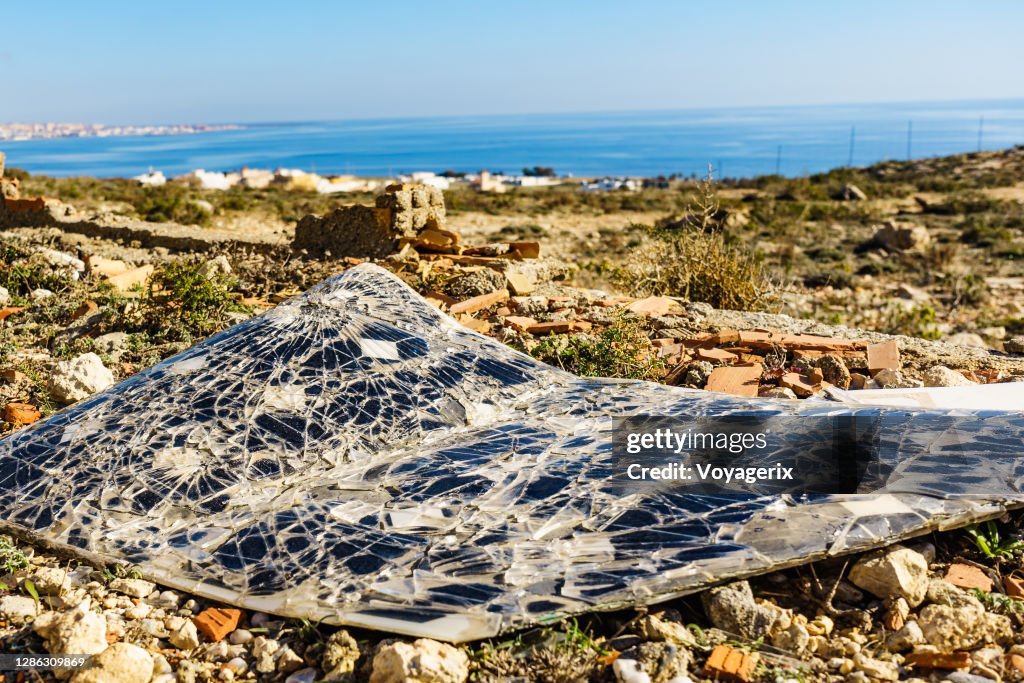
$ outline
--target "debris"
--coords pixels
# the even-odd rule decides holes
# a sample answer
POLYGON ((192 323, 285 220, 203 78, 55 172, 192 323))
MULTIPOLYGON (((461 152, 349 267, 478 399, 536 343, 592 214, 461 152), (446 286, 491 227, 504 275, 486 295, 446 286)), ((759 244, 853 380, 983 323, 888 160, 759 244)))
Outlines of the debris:
POLYGON ((915 651, 906 655, 905 660, 906 666, 918 669, 942 669, 946 670, 969 669, 972 663, 970 653, 965 651, 947 652, 915 651))
POLYGON ((168 640, 175 647, 182 650, 188 651, 198 647, 200 643, 198 629, 194 621, 186 619, 179 629, 170 633, 168 640))
POLYGON ((694 354, 696 359, 713 363, 730 363, 739 360, 739 356, 733 353, 717 348, 704 349, 699 347, 694 354))
POLYGON ((7 307, 3 308, 0 308, 0 321, 4 320, 10 316, 22 312, 28 309, 25 307, 7 307))
POLYGON ((867 345, 867 367, 872 376, 883 369, 898 370, 901 366, 900 354, 896 341, 891 340, 889 341, 871 344, 867 345))
POLYGON ((941 365, 937 365, 930 368, 926 371, 923 377, 925 387, 944 387, 967 386, 973 386, 975 383, 966 378, 963 374, 941 365))
POLYGON ((811 396, 821 390, 821 383, 815 383, 810 379, 798 373, 790 372, 783 375, 779 380, 779 386, 790 389, 797 397, 804 398, 811 396))
POLYGON ((11 622, 16 624, 27 623, 37 616, 39 605, 32 597, 17 595, 5 595, 0 598, 0 620, 11 622))
POLYGON ((949 566, 944 579, 952 585, 965 590, 977 589, 986 592, 991 592, 993 587, 993 581, 988 575, 976 566, 959 563, 954 563, 949 566))
POLYGON ((117 578, 110 582, 109 587, 111 590, 136 598, 141 599, 146 597, 153 593, 156 588, 154 583, 143 579, 123 578, 117 578))
POLYGON ((592 325, 585 321, 554 321, 534 324, 526 328, 526 332, 536 336, 545 336, 549 334, 561 334, 579 331, 586 331, 591 329, 592 325))
POLYGON ((3 417, 4 421, 14 425, 28 425, 38 421, 41 417, 40 411, 34 406, 30 404, 17 402, 10 402, 4 407, 3 417))
POLYGON ((1024 580, 1008 575, 1003 577, 1003 584, 1006 594, 1011 597, 1018 598, 1024 598, 1024 580))
POLYGON ((123 292, 127 292, 136 287, 143 287, 155 270, 154 266, 148 264, 107 278, 107 282, 117 290, 123 292))
POLYGON ((993 642, 1007 642, 1012 636, 1011 620, 1005 616, 986 612, 980 604, 970 604, 958 607, 936 604, 929 604, 920 611, 917 620, 927 642, 942 651, 971 650, 983 644, 993 642))
POLYGON ((331 635, 326 641, 321 659, 321 664, 329 679, 339 678, 353 671, 360 656, 359 644, 345 629, 340 629, 331 635))
POLYGON ((212 642, 220 641, 237 628, 241 617, 241 610, 229 608, 207 608, 193 619, 199 632, 212 642))
POLYGON ((742 396, 757 397, 760 378, 763 373, 763 366, 759 364, 748 365, 725 366, 716 368, 707 376, 706 390, 716 392, 742 396))
POLYGON ((44 639, 47 652, 51 654, 73 654, 86 655, 97 654, 107 648, 106 631, 106 620, 102 613, 91 611, 91 599, 87 598, 74 608, 65 612, 46 611, 39 615, 32 624, 33 630, 44 639))
POLYGON ((911 607, 916 607, 924 600, 928 587, 928 566, 926 560, 920 553, 900 545, 894 545, 884 550, 866 555, 856 562, 850 571, 849 578, 852 583, 880 598, 899 597, 905 598, 911 607))
POLYGON ((494 305, 508 300, 509 296, 509 291, 502 289, 485 294, 482 294, 452 305, 449 309, 449 314, 456 315, 462 313, 473 313, 490 307, 494 305))
POLYGON ((626 308, 630 311, 634 313, 655 317, 659 317, 667 315, 671 311, 679 307, 679 304, 674 300, 668 297, 662 296, 651 296, 646 298, 637 300, 627 305, 626 308))
POLYGON ((745 683, 751 680, 757 665, 759 657, 756 653, 750 653, 722 644, 715 647, 705 663, 703 675, 712 679, 745 683))

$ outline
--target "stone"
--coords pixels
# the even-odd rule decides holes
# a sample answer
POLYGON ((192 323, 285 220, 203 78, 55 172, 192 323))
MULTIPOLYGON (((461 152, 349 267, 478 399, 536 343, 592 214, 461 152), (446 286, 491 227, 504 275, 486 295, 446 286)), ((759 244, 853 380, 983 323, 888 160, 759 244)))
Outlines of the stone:
POLYGON ((991 679, 983 676, 976 675, 962 671, 954 671, 945 676, 945 681, 952 683, 992 683, 991 679))
POLYGON ((699 348, 693 353, 696 359, 702 361, 706 361, 714 364, 731 363, 739 360, 739 355, 720 348, 699 348))
POLYGON ((905 665, 916 669, 939 669, 946 670, 965 669, 970 667, 972 662, 971 654, 965 651, 949 652, 916 651, 905 655, 905 665))
MULTIPOLYGON (((1024 354, 1024 336, 1016 336, 1003 342, 1003 348, 1007 353, 1018 354, 1024 354)), ((0 292, 0 306, 5 303, 2 296, 3 292, 0 292)))
POLYGON ((236 629, 241 618, 241 611, 236 609, 208 608, 202 612, 193 619, 197 629, 205 637, 212 642, 219 642, 230 633, 236 629))
POLYGON ((112 645, 92 658, 89 667, 79 671, 70 679, 70 683, 149 683, 153 675, 154 665, 152 656, 144 649, 134 644, 119 642, 112 645))
MULTIPOLYGON (((444 288, 445 293, 457 299, 465 299, 486 294, 500 290, 505 289, 506 276, 495 270, 488 268, 482 268, 451 279, 444 288)), ((543 311, 547 310, 546 299, 543 311)))
POLYGON ((305 662, 293 649, 288 646, 283 646, 277 655, 276 660, 276 671, 287 674, 302 668, 305 662))
POLYGON ((653 615, 648 614, 638 620, 634 626, 636 633, 646 640, 658 642, 670 642, 690 647, 696 647, 698 643, 696 637, 685 625, 653 615))
POLYGON ((66 569, 50 567, 40 567, 35 570, 29 578, 35 586, 36 590, 42 595, 53 596, 59 596, 71 588, 71 580, 66 569))
POLYGON ((785 650, 798 656, 806 650, 810 642, 810 634, 806 626, 795 621, 793 621, 788 628, 777 631, 772 638, 772 645, 783 650, 785 650))
MULTIPOLYGON (((44 647, 48 653, 56 655, 64 654, 91 655, 99 654, 107 648, 106 629, 107 622, 103 614, 91 610, 91 601, 87 598, 75 607, 65 612, 48 611, 37 616, 32 625, 33 631, 44 639, 44 647)), ((66 678, 67 670, 59 670, 55 672, 59 678, 66 678)))
POLYGON ((251 631, 239 628, 231 633, 228 638, 228 642, 233 645, 243 645, 252 641, 254 637, 251 631))
POLYGON ((293 673, 286 678, 284 683, 314 683, 317 679, 317 669, 307 667, 293 673))
POLYGON ((750 640, 767 637, 782 615, 782 611, 778 608, 760 604, 755 601, 749 584, 745 581, 739 581, 727 585, 711 589, 702 594, 702 604, 709 619, 716 627, 739 637, 750 640))
POLYGON ((141 599, 149 596, 156 589, 156 584, 152 582, 142 579, 124 578, 118 578, 110 582, 109 586, 110 590, 118 592, 128 596, 141 599))
POLYGON ((935 578, 929 580, 926 596, 927 601, 936 604, 957 607, 968 606, 974 608, 983 608, 980 602, 972 595, 956 587, 942 579, 935 578))
POLYGON ((795 400, 799 397, 790 389, 786 387, 763 387, 758 391, 758 396, 764 398, 786 399, 795 400))
POLYGON ((798 397, 805 398, 811 396, 822 388, 820 385, 813 382, 811 378, 796 372, 787 372, 779 380, 779 385, 789 389, 798 397))
POLYGON ((944 341, 947 343, 959 346, 974 348, 987 349, 988 345, 982 337, 976 333, 960 332, 948 336, 944 341))
POLYGON ((980 606, 970 605, 959 607, 931 604, 920 610, 917 618, 926 642, 942 651, 971 650, 986 643, 1007 641, 1013 636, 1009 617, 988 613, 980 606))
POLYGON ((187 620, 175 631, 169 634, 169 642, 178 649, 188 651, 198 647, 200 643, 198 631, 196 624, 191 620, 187 620))
POLYGON ((1004 590, 1008 596, 1016 598, 1024 598, 1024 580, 1008 575, 1003 577, 1003 584, 1004 590))
POLYGON ((279 641, 263 636, 257 636, 253 641, 251 650, 253 657, 256 661, 256 670, 261 673, 273 673, 276 669, 275 657, 281 647, 279 641))
POLYGON ((834 355, 826 354, 812 362, 814 366, 822 371, 823 380, 841 389, 849 389, 851 381, 851 374, 842 359, 834 355))
POLYGON ((852 659, 855 667, 866 674, 873 679, 895 681, 899 679, 899 667, 893 662, 889 662, 869 657, 861 653, 853 654, 852 659))
POLYGON ((0 619, 16 624, 24 623, 32 620, 37 614, 39 606, 32 597, 17 595, 7 595, 0 598, 0 619))
POLYGON ((983 571, 976 566, 959 563, 953 563, 948 568, 945 577, 945 581, 958 588, 966 590, 976 589, 986 592, 991 592, 994 584, 993 580, 983 571))
POLYGON ((670 312, 679 308, 679 304, 674 299, 663 296, 652 296, 636 300, 626 306, 627 310, 638 314, 655 317, 665 316, 670 312))
POLYGON ((835 199, 843 201, 866 201, 868 198, 865 192, 857 186, 852 184, 847 183, 842 186, 833 196, 835 199))
POLYGON ((680 681, 681 677, 685 677, 690 661, 689 651, 669 642, 642 642, 628 649, 613 664, 613 672, 619 681, 645 682, 658 683, 673 681, 680 681))
POLYGON ((889 220, 885 225, 877 229, 873 237, 873 241, 890 251, 920 250, 930 244, 931 240, 928 230, 922 226, 897 224, 889 220))
POLYGON ((411 643, 400 641, 392 642, 380 648, 374 657, 370 683, 463 683, 468 677, 469 658, 463 651, 447 644, 428 639, 419 639, 411 643))
POLYGON ((60 361, 55 364, 48 381, 48 388, 51 398, 61 403, 73 403, 88 397, 113 385, 114 381, 113 373, 103 365, 102 361, 96 353, 89 352, 68 360, 60 361))
POLYGON ((849 578, 852 583, 880 598, 903 597, 912 608, 922 604, 928 590, 928 565, 921 554, 903 546, 895 545, 887 549, 866 555, 856 562, 850 572, 849 578))
POLYGON ((869 344, 866 351, 867 355, 867 366, 869 371, 872 376, 876 373, 882 370, 898 370, 901 366, 900 352, 897 344, 895 340, 869 344))
POLYGON ((873 378, 875 383, 884 388, 917 388, 923 386, 923 382, 919 380, 913 380, 906 376, 901 370, 884 369, 877 372, 873 378))
POLYGON ((55 294, 50 290, 42 288, 37 288, 30 293, 30 298, 34 301, 40 301, 50 298, 55 294))
POLYGON ((895 295, 900 299, 922 303, 930 302, 931 298, 927 291, 906 284, 899 284, 895 291, 895 295))
POLYGON ((925 643, 925 639, 921 628, 917 622, 912 620, 905 623, 903 627, 888 636, 886 640, 886 647, 893 652, 902 652, 913 648, 918 645, 925 643))
POLYGON ((10 292, 6 287, 0 286, 0 306, 5 306, 10 303, 11 299, 10 292))
POLYGON ((975 383, 966 378, 963 374, 944 366, 938 365, 930 368, 923 374, 923 380, 926 387, 944 387, 973 386, 975 383))
POLYGON ((449 309, 449 313, 453 315, 457 315, 461 313, 474 313, 491 307, 509 299, 509 292, 503 288, 486 294, 479 295, 452 305, 449 309))
POLYGON ((336 678, 348 673, 353 672, 360 655, 358 643, 346 630, 342 629, 332 634, 326 641, 321 659, 321 665, 324 671, 330 673, 329 677, 336 678))
POLYGON ((26 425, 36 423, 41 417, 41 412, 34 406, 30 404, 17 402, 10 402, 5 405, 3 415, 3 420, 13 425, 26 425))

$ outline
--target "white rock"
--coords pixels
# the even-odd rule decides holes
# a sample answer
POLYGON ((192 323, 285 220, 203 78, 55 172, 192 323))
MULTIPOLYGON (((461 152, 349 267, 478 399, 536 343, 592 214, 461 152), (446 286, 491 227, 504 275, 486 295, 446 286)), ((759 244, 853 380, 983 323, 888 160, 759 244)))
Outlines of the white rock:
POLYGON ((905 376, 901 370, 884 369, 874 374, 873 381, 883 388, 919 388, 925 384, 919 380, 915 380, 905 376))
POLYGON ((31 598, 26 596, 12 595, 0 597, 0 617, 7 621, 15 623, 23 623, 30 620, 36 616, 38 607, 37 603, 31 598))
POLYGON ((229 261, 224 255, 220 255, 205 262, 200 268, 199 273, 207 278, 212 279, 220 275, 229 275, 232 271, 229 261))
POLYGON ((252 653, 253 657, 256 661, 256 668, 259 673, 271 673, 275 671, 276 667, 274 658, 281 646, 277 640, 271 639, 264 636, 257 636, 252 643, 252 653))
POLYGON ((883 550, 863 557, 852 568, 849 577, 850 581, 860 588, 867 591, 880 598, 903 597, 911 606, 916 607, 924 600, 928 587, 928 566, 924 556, 899 544, 883 550))
POLYGON ((53 292, 47 289, 41 288, 37 288, 31 292, 30 297, 33 301, 41 301, 50 297, 55 296, 53 292))
POLYGON ((129 338, 129 334, 122 332, 112 332, 96 337, 93 341, 93 347, 98 353, 108 355, 114 357, 120 355, 129 338))
POLYGON ((718 628, 751 640, 767 636, 782 616, 782 609, 756 602, 749 585, 746 581, 738 581, 733 583, 706 591, 702 596, 702 604, 709 619, 718 628))
POLYGON ((133 620, 141 620, 147 618, 150 614, 152 610, 151 606, 145 603, 141 603, 125 610, 124 615, 127 618, 133 620))
POLYGON ((32 574, 29 579, 35 586, 38 592, 42 595, 59 596, 71 588, 71 580, 66 569, 61 568, 45 567, 39 567, 32 574))
POLYGON ((285 679, 285 683, 314 683, 317 677, 317 670, 313 668, 306 668, 295 672, 285 679))
POLYGON ((960 373, 947 367, 939 365, 931 368, 925 372, 924 377, 925 386, 930 387, 944 387, 973 386, 974 384, 960 373))
POLYGON ((397 641, 380 648, 374 658, 370 683, 463 683, 468 677, 468 657, 464 652, 450 645, 427 639, 419 639, 412 643, 397 641))
POLYGON ((1013 636, 1009 618, 1004 616, 988 613, 981 606, 969 605, 958 607, 935 604, 930 604, 921 610, 917 619, 925 639, 930 644, 946 652, 957 650, 972 650, 983 644, 1008 640, 1013 636))
POLYGON ((889 635, 886 641, 886 648, 894 652, 902 652, 910 649, 925 642, 925 638, 921 629, 917 622, 912 620, 907 622, 897 631, 889 635))
POLYGON ((288 646, 284 646, 277 655, 276 662, 277 671, 283 673, 289 673, 297 670, 303 666, 304 660, 288 646))
POLYGON ((49 393, 54 400, 63 403, 72 403, 88 397, 113 385, 114 377, 111 371, 104 366, 98 355, 90 352, 72 359, 57 362, 51 373, 48 384, 49 393))
POLYGON ((240 657, 234 657, 225 664, 225 666, 233 671, 236 675, 240 675, 246 672, 248 668, 248 665, 246 661, 240 657))
MULTIPOLYGON (((106 630, 107 621, 102 613, 91 611, 91 601, 87 599, 67 612, 45 612, 37 617, 32 625, 34 631, 44 639, 44 646, 49 654, 63 654, 92 655, 100 653, 107 649, 106 630)), ((54 671, 58 678, 67 678, 69 669, 59 669, 54 671)))
POLYGON ((948 343, 961 346, 986 349, 989 347, 981 336, 975 333, 961 332, 949 336, 944 340, 948 343))
POLYGON ((138 646, 127 643, 115 643, 93 658, 90 667, 76 673, 69 683, 149 683, 153 675, 154 665, 152 656, 145 650, 138 646))
POLYGON ((121 578, 110 581, 109 588, 112 590, 128 596, 141 599, 146 597, 152 593, 155 587, 154 583, 140 579, 121 578))
POLYGON ((650 677, 644 669, 640 662, 632 658, 619 657, 613 664, 613 671, 618 683, 652 683, 650 677))
POLYGON ((240 645, 245 644, 253 640, 253 635, 249 630, 240 628, 229 634, 228 639, 232 645, 240 645))
POLYGON ((7 288, 0 286, 0 306, 6 305, 10 302, 11 298, 9 291, 7 288))
POLYGON ((181 650, 191 650, 199 646, 200 640, 196 626, 192 620, 186 620, 180 628, 170 634, 169 639, 172 645, 181 650))
POLYGON ((899 668, 895 663, 882 661, 868 657, 859 653, 853 656, 853 662, 856 667, 873 679, 895 681, 899 679, 899 668))

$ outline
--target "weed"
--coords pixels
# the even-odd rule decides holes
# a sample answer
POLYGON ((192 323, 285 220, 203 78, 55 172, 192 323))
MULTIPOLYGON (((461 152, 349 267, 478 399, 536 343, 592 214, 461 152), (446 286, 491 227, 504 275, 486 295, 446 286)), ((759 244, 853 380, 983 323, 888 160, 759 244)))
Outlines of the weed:
POLYGON ((988 611, 992 611, 998 613, 1020 613, 1024 612, 1024 601, 1005 595, 981 590, 974 588, 968 592, 982 603, 988 611))
POLYGON ((1006 539, 1001 536, 996 522, 989 520, 983 526, 975 525, 968 526, 966 531, 973 541, 976 547, 986 558, 1000 560, 1009 558, 1024 549, 1024 542, 1016 539, 1006 539))
POLYGON ((17 571, 27 567, 29 563, 27 557, 21 549, 17 547, 12 539, 7 536, 0 536, 0 568, 3 574, 12 574, 17 571))
POLYGON ((22 584, 23 589, 33 600, 37 606, 41 603, 40 596, 37 588, 31 580, 26 579, 22 584))
POLYGON ((224 274, 205 272, 201 261, 196 258, 171 262, 160 267, 153 273, 142 301, 142 308, 150 328, 157 330, 168 330, 168 313, 177 326, 170 328, 176 334, 170 335, 187 342, 198 336, 205 336, 217 330, 225 313, 232 310, 243 310, 232 295, 233 280, 224 274))
POLYGON ((889 334, 898 334, 932 340, 940 339, 941 335, 938 326, 936 310, 928 304, 919 304, 908 309, 901 305, 893 305, 886 308, 883 312, 883 316, 880 326, 880 330, 889 334))
POLYGON ((116 579, 140 579, 144 577, 139 567, 127 564, 113 564, 104 567, 101 572, 102 579, 108 583, 116 579))
POLYGON ((664 361, 654 356, 650 342, 641 325, 630 318, 620 317, 598 335, 553 335, 541 341, 531 352, 535 358, 581 376, 592 377, 612 377, 655 381, 660 378, 664 369, 664 361))

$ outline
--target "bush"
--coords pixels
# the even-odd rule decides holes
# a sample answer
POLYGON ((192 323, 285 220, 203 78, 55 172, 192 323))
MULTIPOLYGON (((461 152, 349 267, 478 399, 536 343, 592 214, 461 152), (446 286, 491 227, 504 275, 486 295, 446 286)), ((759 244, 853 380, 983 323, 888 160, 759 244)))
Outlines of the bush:
POLYGON ((210 334, 220 328, 223 316, 227 311, 244 309, 235 302, 236 297, 231 293, 235 281, 221 273, 205 273, 200 259, 171 262, 156 269, 151 277, 142 304, 146 327, 184 341, 210 334))
POLYGON ((611 377, 655 381, 663 375, 664 361, 654 356, 650 341, 641 326, 633 320, 620 318, 598 335, 553 335, 545 339, 532 349, 531 353, 537 359, 578 375, 588 377, 611 377))

